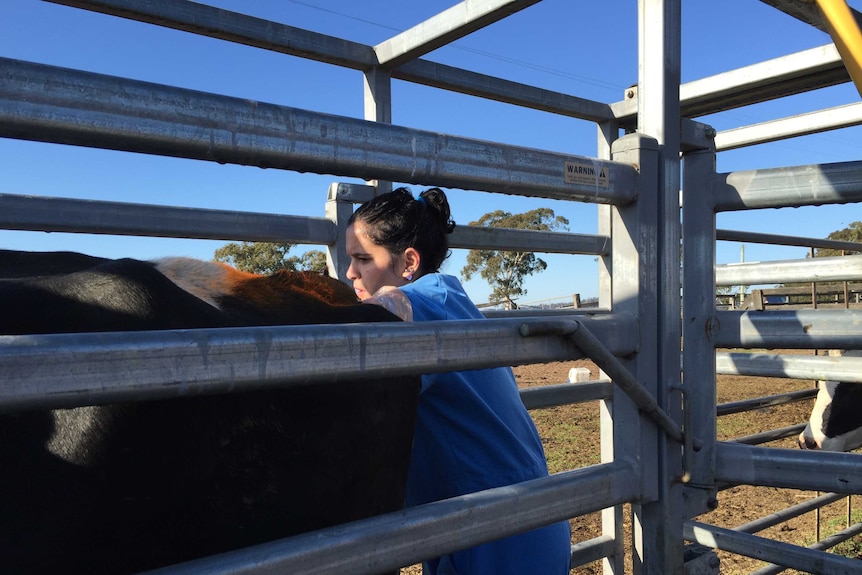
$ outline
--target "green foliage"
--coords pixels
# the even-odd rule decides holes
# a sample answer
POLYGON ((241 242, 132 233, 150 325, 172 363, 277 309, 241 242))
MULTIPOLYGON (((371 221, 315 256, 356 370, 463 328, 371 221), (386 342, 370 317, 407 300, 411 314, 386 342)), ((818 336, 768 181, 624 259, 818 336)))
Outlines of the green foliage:
MULTIPOLYGON (((489 301, 512 303, 514 299, 527 293, 523 286, 524 279, 528 276, 545 270, 547 266, 546 262, 531 252, 492 250, 470 250, 467 256, 467 263, 461 270, 462 277, 466 282, 477 273, 490 284, 493 290, 489 301)), ((523 230, 552 231, 568 229, 568 220, 561 216, 555 216, 554 211, 548 208, 539 208, 522 214, 513 214, 500 210, 491 212, 468 225, 496 228, 509 228, 523 230)))
MULTIPOLYGON (((862 242, 862 222, 857 221, 852 223, 846 228, 832 232, 827 237, 827 239, 834 240, 856 242, 862 242)), ((846 251, 822 248, 815 250, 815 257, 826 257, 846 255, 854 255, 862 253, 862 251, 846 251)))
POLYGON ((295 271, 316 271, 326 273, 326 254, 319 250, 311 250, 300 256, 288 256, 288 252, 293 248, 295 244, 285 243, 257 242, 243 242, 241 243, 230 243, 214 251, 214 260, 223 262, 233 266, 240 270, 252 273, 269 274, 282 270, 295 271))
POLYGON ((327 264, 326 253, 320 250, 309 250, 300 256, 297 269, 305 271, 313 271, 323 274, 327 273, 327 264))

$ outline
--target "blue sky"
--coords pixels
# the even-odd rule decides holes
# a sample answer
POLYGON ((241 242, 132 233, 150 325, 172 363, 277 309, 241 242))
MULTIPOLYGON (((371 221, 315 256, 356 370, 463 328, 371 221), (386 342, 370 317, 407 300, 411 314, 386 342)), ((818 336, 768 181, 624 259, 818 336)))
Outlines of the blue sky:
MULTIPOLYGON (((0 5, 0 56, 15 58, 354 117, 362 117, 362 76, 360 72, 34 0, 4 0, 0 5)), ((11 140, 0 138, 0 192, 322 216, 329 182, 359 180, 11 140)), ((430 60, 607 103, 622 100, 625 88, 637 81, 637 4, 632 0, 594 2, 547 0, 425 56, 430 60)), ((831 42, 828 36, 756 0, 696 1, 683 2, 682 81, 686 82, 831 42)), ((586 156, 596 155, 594 124, 396 81, 393 85, 393 123, 411 127, 586 156)), ((212 0, 210 4, 366 44, 376 44, 450 6, 455 0, 429 0, 395 3, 382 0, 212 0)), ((0 231, 0 248, 40 250, 75 250, 102 256, 152 258, 170 254, 207 258, 226 242, 0 231)), ((862 126, 718 154, 719 172, 857 160, 862 159, 862 126)), ((719 228, 822 237, 862 219, 858 204, 719 214, 719 228)), ((573 233, 596 233, 596 206, 453 190, 449 194, 456 222, 466 224, 497 208, 515 213, 546 206, 570 220, 573 233)), ((584 298, 598 295, 595 257, 543 255, 549 269, 527 280, 525 302, 580 294, 584 298)), ((851 84, 699 119, 721 130, 858 101, 859 95, 851 84)), ((802 258, 805 248, 778 248, 746 244, 745 261, 802 258)), ((740 261, 740 244, 719 242, 718 264, 740 261)), ((482 279, 465 284, 473 300, 484 303, 491 290, 482 279)), ((443 270, 458 276, 466 254, 456 249, 443 270)))

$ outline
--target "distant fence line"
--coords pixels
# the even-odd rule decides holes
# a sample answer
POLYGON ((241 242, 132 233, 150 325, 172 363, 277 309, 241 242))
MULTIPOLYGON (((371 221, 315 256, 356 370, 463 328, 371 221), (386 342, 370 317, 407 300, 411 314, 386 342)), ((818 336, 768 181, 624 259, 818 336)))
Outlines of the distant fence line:
POLYGON ((539 309, 556 310, 590 308, 597 308, 599 304, 599 298, 597 297, 582 299, 580 293, 575 293, 570 295, 566 295, 523 302, 488 302, 480 304, 476 307, 483 309, 501 309, 505 310, 518 309, 539 309))
POLYGON ((741 298, 741 294, 720 294, 716 296, 716 304, 719 308, 749 310, 783 309, 785 310, 820 307, 825 308, 855 308, 862 307, 862 282, 842 282, 837 284, 833 283, 826 285, 814 283, 803 285, 799 284, 752 290, 741 298))

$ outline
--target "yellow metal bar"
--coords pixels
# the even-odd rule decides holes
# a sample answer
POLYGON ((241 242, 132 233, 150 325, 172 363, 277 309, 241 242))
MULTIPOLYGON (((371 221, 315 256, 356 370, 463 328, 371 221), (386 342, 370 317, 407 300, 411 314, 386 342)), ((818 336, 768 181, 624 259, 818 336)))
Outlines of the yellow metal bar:
POLYGON ((841 56, 845 66, 858 91, 862 97, 862 35, 851 10, 845 0, 815 0, 824 18, 824 22, 841 56))

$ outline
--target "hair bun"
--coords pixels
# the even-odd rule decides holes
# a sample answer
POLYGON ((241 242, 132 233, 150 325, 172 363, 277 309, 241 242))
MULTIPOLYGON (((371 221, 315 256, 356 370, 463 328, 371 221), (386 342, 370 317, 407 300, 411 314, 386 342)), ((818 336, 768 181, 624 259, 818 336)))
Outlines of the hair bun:
POLYGON ((432 209, 439 226, 443 229, 446 234, 450 234, 454 229, 456 224, 452 218, 447 197, 441 189, 435 187, 422 192, 419 196, 419 200, 432 209))

